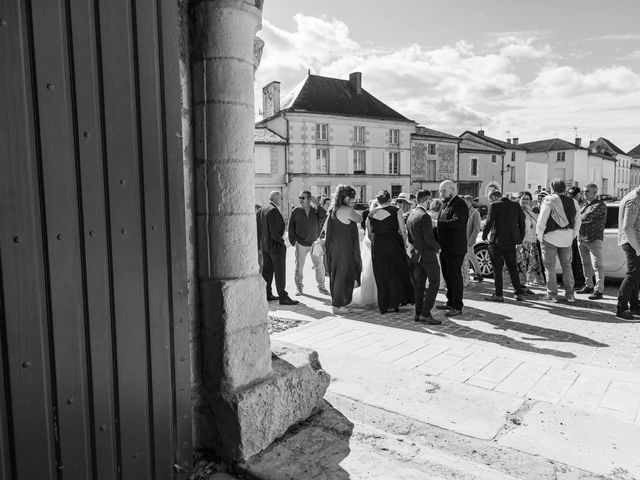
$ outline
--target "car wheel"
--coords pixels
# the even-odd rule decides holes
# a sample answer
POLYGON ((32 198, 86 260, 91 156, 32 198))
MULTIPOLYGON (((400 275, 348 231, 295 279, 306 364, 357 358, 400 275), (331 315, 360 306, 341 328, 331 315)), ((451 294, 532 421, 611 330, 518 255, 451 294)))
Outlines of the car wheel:
POLYGON ((474 251, 477 259, 480 265, 480 274, 484 277, 489 277, 493 276, 493 269, 488 250, 488 245, 484 244, 479 244, 474 247, 474 251))

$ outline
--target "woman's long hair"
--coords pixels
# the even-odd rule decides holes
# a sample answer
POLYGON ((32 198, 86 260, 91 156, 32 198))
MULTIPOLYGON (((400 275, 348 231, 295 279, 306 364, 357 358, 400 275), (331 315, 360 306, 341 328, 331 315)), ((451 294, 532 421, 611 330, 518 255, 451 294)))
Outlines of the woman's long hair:
POLYGON ((332 197, 332 201, 330 209, 332 217, 335 218, 337 210, 341 206, 345 205, 345 200, 348 198, 354 198, 356 194, 355 190, 351 186, 339 184, 336 191, 332 197))

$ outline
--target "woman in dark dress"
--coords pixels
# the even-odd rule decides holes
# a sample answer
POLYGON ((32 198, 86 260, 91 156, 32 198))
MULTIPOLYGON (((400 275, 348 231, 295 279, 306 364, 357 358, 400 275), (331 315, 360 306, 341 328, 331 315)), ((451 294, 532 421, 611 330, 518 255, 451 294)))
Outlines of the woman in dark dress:
POLYGON ((350 305, 352 299, 354 287, 360 284, 360 278, 362 266, 360 252, 358 229, 358 225, 361 221, 361 215, 353 209, 356 193, 354 189, 349 186, 339 185, 334 195, 333 200, 326 223, 326 256, 330 280, 330 291, 334 313, 342 314, 352 312, 350 305))
POLYGON ((380 207, 370 212, 367 221, 367 229, 371 243, 373 271, 378 291, 378 306, 381 313, 385 313, 389 308, 399 312, 399 306, 409 303, 413 303, 413 288, 410 277, 409 265, 405 247, 407 244, 406 229, 402 215, 399 209, 390 205, 390 193, 385 190, 378 193, 377 198, 380 207))

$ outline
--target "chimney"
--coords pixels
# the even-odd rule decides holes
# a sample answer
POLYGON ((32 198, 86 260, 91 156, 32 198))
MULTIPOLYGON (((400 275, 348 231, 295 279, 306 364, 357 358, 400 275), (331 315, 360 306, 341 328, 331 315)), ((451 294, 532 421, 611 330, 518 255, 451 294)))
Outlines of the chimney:
POLYGON ((519 138, 517 137, 515 138, 513 138, 513 145, 518 145, 519 143, 519 138))
POLYGON ((280 111, 280 82, 274 81, 265 86, 263 89, 263 118, 268 118, 274 115, 280 111))
POLYGON ((349 75, 349 82, 350 86, 354 91, 357 95, 362 93, 362 73, 360 72, 354 72, 349 75))
POLYGON ((477 134, 481 136, 484 136, 485 135, 485 131, 483 130, 478 130, 477 134))
POLYGON ((592 147, 595 142, 596 141, 590 140, 589 145, 589 147, 592 147))
POLYGON ((507 138, 506 141, 509 145, 510 144, 513 142, 511 142, 511 138, 507 138))
POLYGON ((575 139, 575 146, 580 147, 581 147, 581 138, 577 137, 575 139))

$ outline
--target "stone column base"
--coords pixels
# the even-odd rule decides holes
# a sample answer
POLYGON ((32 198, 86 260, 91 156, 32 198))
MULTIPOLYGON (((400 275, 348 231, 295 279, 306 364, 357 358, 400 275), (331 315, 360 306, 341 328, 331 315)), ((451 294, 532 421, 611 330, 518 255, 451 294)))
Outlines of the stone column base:
POLYGON ((212 449, 226 461, 231 462, 244 461, 263 450, 280 437, 292 426, 308 418, 322 400, 330 381, 330 376, 321 367, 317 352, 284 342, 272 342, 272 374, 265 378, 226 395, 219 395, 215 398, 206 398, 205 405, 198 408, 196 414, 204 415, 211 431, 208 439, 200 438, 200 446, 212 449))

